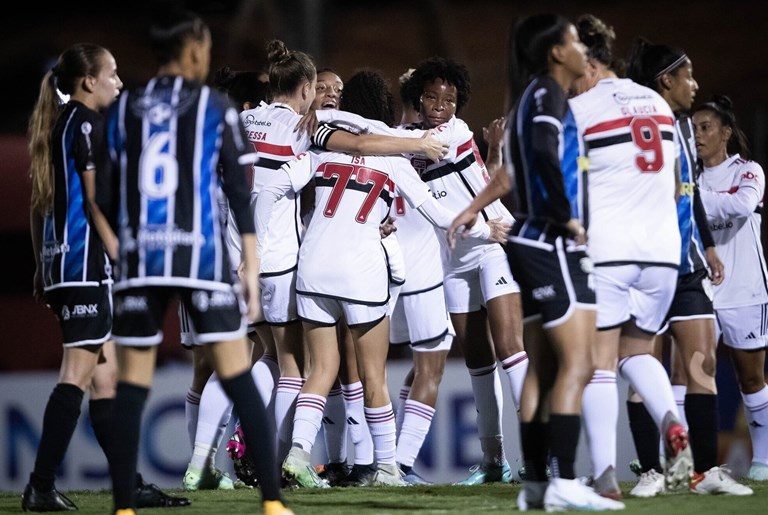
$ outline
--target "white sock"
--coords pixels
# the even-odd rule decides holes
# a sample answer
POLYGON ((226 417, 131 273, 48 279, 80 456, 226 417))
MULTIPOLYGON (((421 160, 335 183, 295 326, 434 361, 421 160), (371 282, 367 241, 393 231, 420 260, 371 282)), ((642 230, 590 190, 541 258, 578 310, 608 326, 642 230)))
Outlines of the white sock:
POLYGON ((688 430, 688 425, 684 407, 685 403, 685 398, 687 390, 687 385, 672 385, 672 389, 678 411, 679 416, 681 424, 688 430))
POLYGON ((370 430, 373 443, 375 459, 378 465, 394 465, 396 452, 396 439, 395 418, 391 403, 384 406, 374 408, 364 407, 365 418, 370 430))
POLYGON ((619 361, 619 371, 622 377, 629 382, 632 387, 642 398, 647 410, 661 431, 661 425, 667 412, 671 412, 680 419, 669 379, 661 363, 649 354, 630 356, 619 361))
POLYGON ((232 411, 232 404, 223 389, 217 375, 213 373, 203 389, 200 401, 197 427, 193 455, 190 464, 195 467, 201 469, 209 463, 213 462, 217 449, 227 427, 232 411))
POLYGON ((768 386, 764 386, 760 391, 752 394, 741 394, 744 402, 747 421, 752 442, 753 452, 753 456, 752 461, 768 465, 768 386))
POLYGON ((267 355, 263 355, 253 366, 251 370, 251 374, 261 397, 265 407, 270 405, 275 387, 275 380, 274 369, 277 369, 279 374, 279 368, 274 357, 267 355))
POLYGON ((516 408, 519 411, 523 385, 529 362, 526 351, 521 351, 510 356, 502 361, 502 368, 506 373, 509 380, 513 398, 516 408))
POLYGON ((282 463, 289 451, 291 446, 296 402, 298 396, 304 383, 304 379, 295 377, 280 377, 277 384, 274 404, 275 422, 278 438, 277 453, 278 463, 282 463))
POLYGON ((297 398, 294 421, 292 442, 299 445, 306 451, 311 453, 315 440, 320 429, 326 402, 326 398, 320 395, 300 393, 297 398))
POLYGON ((197 393, 190 389, 187 393, 185 404, 185 417, 188 434, 191 447, 194 448, 194 444, 197 426, 200 400, 201 394, 197 393))
POLYGON ((435 411, 435 409, 425 404, 412 400, 406 400, 404 410, 404 418, 400 432, 396 450, 396 459, 397 463, 407 466, 412 467, 425 440, 429 431, 435 411))
POLYGON ((403 422, 405 404, 408 398, 409 394, 411 390, 411 386, 403 385, 400 390, 399 395, 399 401, 397 405, 396 414, 396 430, 398 435, 400 434, 403 422))
POLYGON ((484 455, 483 459, 484 463, 490 463, 501 464, 505 458, 503 444, 502 421, 501 416, 503 408, 503 400, 500 380, 495 364, 475 369, 468 369, 471 379, 472 388, 476 404, 478 429, 482 450, 484 455))
POLYGON ((362 383, 360 381, 347 385, 341 384, 346 412, 348 429, 350 437, 354 445, 355 451, 354 464, 369 465, 373 463, 374 459, 374 448, 371 434, 365 418, 364 403, 364 395, 362 383))
POLYGON ((327 399, 323 421, 324 436, 329 463, 345 463, 347 458, 347 451, 346 447, 347 439, 347 433, 346 412, 341 388, 339 384, 335 383, 329 394, 327 399))
POLYGON ((616 467, 617 445, 617 426, 619 411, 619 405, 618 392, 615 372, 606 370, 596 370, 590 382, 584 389, 582 401, 582 417, 593 467, 594 477, 598 477, 610 466, 616 467))

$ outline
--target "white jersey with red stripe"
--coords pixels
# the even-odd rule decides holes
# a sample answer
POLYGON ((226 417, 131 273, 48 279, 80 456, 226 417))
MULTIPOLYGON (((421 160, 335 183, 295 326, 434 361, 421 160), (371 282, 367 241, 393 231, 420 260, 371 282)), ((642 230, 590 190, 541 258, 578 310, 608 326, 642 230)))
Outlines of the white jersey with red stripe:
MULTIPOLYGON (((301 116, 286 104, 276 102, 271 104, 262 104, 254 109, 243 111, 241 117, 249 140, 257 152, 258 160, 254 165, 251 192, 252 203, 268 179, 284 164, 311 147, 311 137, 304 131, 293 132, 301 116)), ((291 192, 277 202, 269 224, 265 241, 260 242, 263 249, 261 260, 261 272, 272 275, 288 271, 296 267, 303 230, 300 218, 300 197, 298 192, 291 192)))
POLYGON ((674 115, 665 100, 651 89, 639 85, 628 79, 604 79, 588 92, 569 100, 588 161, 588 241, 590 257, 597 265, 641 263, 678 267, 680 260, 680 233, 678 228, 675 195, 675 162, 678 155, 674 115))
POLYGON ((752 161, 744 160, 737 154, 729 157, 717 166, 704 168, 698 179, 701 196, 717 251, 725 267, 725 280, 719 285, 714 287, 714 306, 718 309, 733 308, 768 303, 768 273, 761 243, 761 215, 765 183, 764 173, 760 165, 752 161))
POLYGON ((395 217, 397 230, 396 234, 404 257, 406 274, 406 280, 400 293, 410 293, 429 289, 442 283, 443 277, 443 272, 441 248, 439 238, 445 238, 445 234, 442 230, 438 230, 419 213, 415 210, 408 207, 404 199, 397 190, 391 214, 395 217))
MULTIPOLYGON (((427 183, 433 196, 444 207, 452 212, 459 213, 468 207, 477 194, 484 189, 490 180, 485 165, 473 138, 473 134, 465 122, 454 116, 447 122, 429 131, 438 139, 449 146, 448 154, 437 163, 422 156, 410 155, 411 163, 423 181, 427 183)), ((449 250, 446 238, 439 238, 443 253, 443 261, 446 274, 450 271, 458 272, 470 270, 478 266, 480 257, 493 243, 474 238, 458 238, 454 250, 449 250)), ((481 211, 481 215, 486 221, 500 217, 511 224, 513 217, 500 201, 496 200, 481 211)))
POLYGON ((389 280, 386 260, 379 232, 379 225, 388 216, 396 184, 410 207, 415 209, 429 199, 428 191, 406 159, 398 157, 360 156, 331 152, 316 154, 311 152, 303 154, 283 168, 290 178, 292 191, 299 192, 313 177, 316 183, 314 216, 306 232, 300 248, 296 288, 297 294, 326 297, 373 305, 385 303, 389 296, 389 280))

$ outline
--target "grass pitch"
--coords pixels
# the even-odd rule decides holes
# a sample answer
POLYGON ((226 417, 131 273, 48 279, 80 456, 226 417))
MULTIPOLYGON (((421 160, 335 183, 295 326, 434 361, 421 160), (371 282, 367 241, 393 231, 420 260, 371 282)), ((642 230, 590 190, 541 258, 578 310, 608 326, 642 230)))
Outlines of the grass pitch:
MULTIPOLYGON (((322 515, 359 514, 478 514, 507 513, 516 509, 515 501, 520 485, 495 485, 472 487, 440 486, 397 488, 336 488, 322 491, 298 490, 286 490, 285 496, 291 508, 298 514, 322 515)), ((623 513, 672 514, 703 514, 707 513, 730 514, 768 513, 768 483, 747 482, 756 493, 751 497, 703 496, 688 494, 670 494, 651 499, 624 498, 627 508, 623 513)), ((192 506, 171 510, 163 509, 141 510, 142 514, 188 515, 199 514, 224 514, 228 515, 260 513, 259 493, 253 490, 239 489, 234 491, 205 491, 186 493, 176 490, 171 492, 188 496, 192 501, 192 506)), ((82 514, 109 514, 111 509, 111 496, 109 492, 67 492, 82 514)), ((21 513, 19 492, 0 492, 0 513, 21 513)), ((621 485, 626 495, 632 485, 627 483, 621 485)))

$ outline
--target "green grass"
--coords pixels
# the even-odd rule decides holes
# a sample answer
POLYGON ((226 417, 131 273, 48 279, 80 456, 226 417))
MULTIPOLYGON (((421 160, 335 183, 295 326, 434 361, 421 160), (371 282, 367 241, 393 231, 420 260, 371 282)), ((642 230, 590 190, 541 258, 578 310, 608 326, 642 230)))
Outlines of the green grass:
MULTIPOLYGON (((461 513, 471 514, 506 513, 516 508, 515 501, 519 486, 486 485, 474 487, 440 486, 428 487, 334 489, 322 491, 287 490, 285 496, 290 506, 298 514, 397 514, 416 513, 420 514, 461 513)), ((768 484, 749 482, 756 494, 750 497, 702 496, 690 494, 673 494, 645 500, 626 498, 627 509, 622 513, 675 514, 694 514, 710 513, 725 514, 768 513, 768 484)), ((258 492, 251 490, 193 492, 185 494, 193 500, 192 506, 172 510, 179 515, 260 513, 258 492)), ((73 492, 66 494, 78 505, 80 514, 108 514, 112 505, 109 492, 73 492)), ((0 492, 0 513, 21 513, 19 493, 0 492)), ((140 511, 147 514, 169 514, 168 510, 155 509, 140 511)), ((623 484, 625 495, 632 485, 623 484)))

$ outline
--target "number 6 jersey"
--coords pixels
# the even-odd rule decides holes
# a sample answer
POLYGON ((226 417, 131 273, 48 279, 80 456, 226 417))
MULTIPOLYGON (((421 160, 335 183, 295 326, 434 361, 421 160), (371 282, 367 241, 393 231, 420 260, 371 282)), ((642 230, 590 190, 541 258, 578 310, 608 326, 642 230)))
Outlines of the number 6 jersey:
POLYGON ((675 198, 675 161, 678 154, 673 114, 668 104, 655 92, 628 79, 603 79, 589 91, 568 101, 583 142, 582 154, 588 158, 589 217, 588 240, 590 256, 597 265, 640 263, 678 267, 680 260, 680 241, 675 198))

